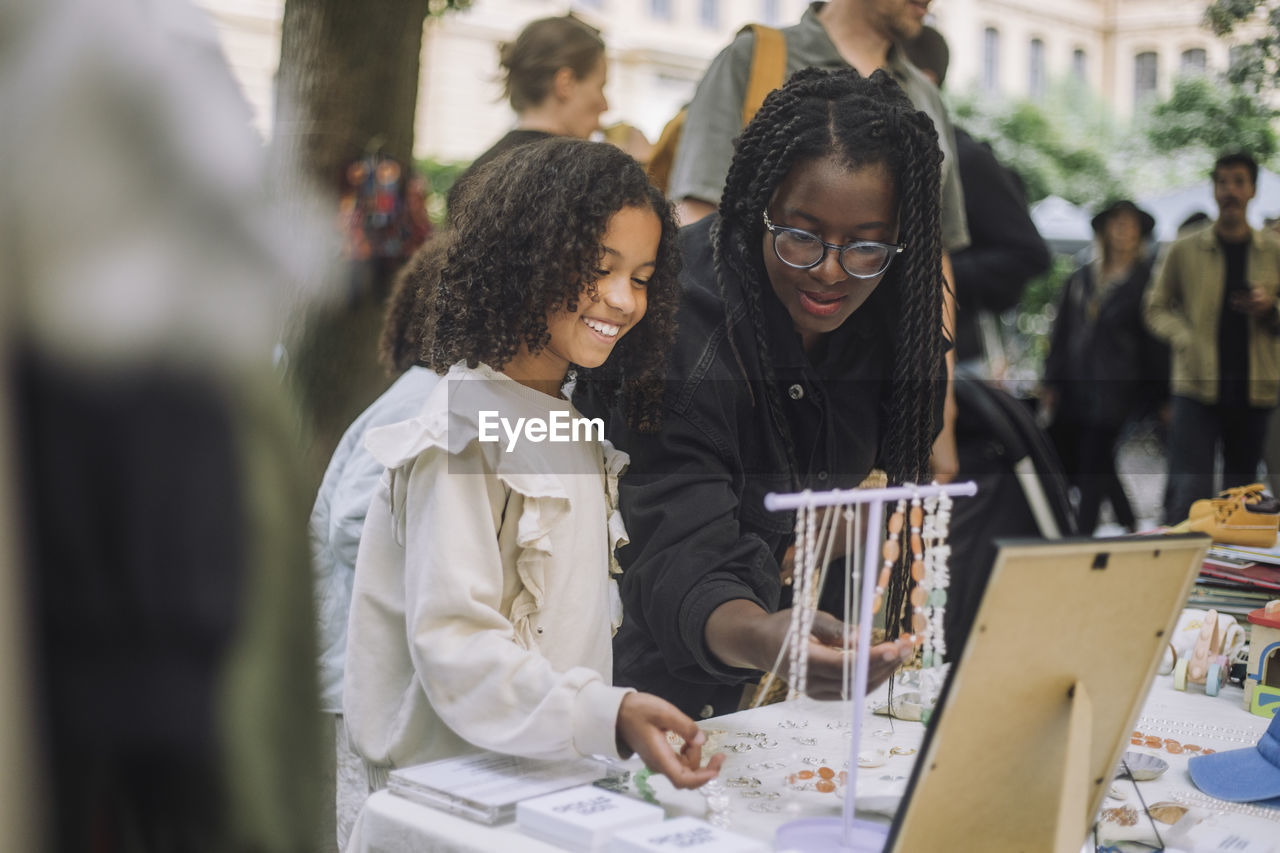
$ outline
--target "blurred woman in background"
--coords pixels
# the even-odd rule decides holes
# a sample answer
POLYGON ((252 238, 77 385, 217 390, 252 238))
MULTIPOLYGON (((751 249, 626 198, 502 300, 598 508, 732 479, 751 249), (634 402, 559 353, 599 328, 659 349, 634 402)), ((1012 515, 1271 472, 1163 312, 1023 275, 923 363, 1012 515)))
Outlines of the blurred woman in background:
POLYGON ((1116 455, 1124 425, 1159 406, 1167 395, 1168 349, 1148 333, 1142 322, 1142 296, 1151 278, 1151 260, 1144 246, 1155 224, 1151 215, 1126 199, 1107 204, 1091 221, 1099 245, 1098 255, 1072 273, 1062 291, 1045 368, 1042 402, 1049 410, 1052 434, 1072 484, 1079 489, 1078 521, 1081 534, 1093 535, 1103 498, 1110 502, 1118 524, 1132 532, 1137 521, 1116 469, 1116 455))
POLYGON ((517 125, 476 159, 459 177, 447 194, 448 208, 454 209, 460 189, 478 168, 509 149, 552 136, 567 136, 587 140, 599 127, 600 116, 609 108, 604 92, 607 70, 604 43, 598 30, 571 15, 534 20, 524 28, 513 42, 499 45, 504 94, 517 116, 517 125))

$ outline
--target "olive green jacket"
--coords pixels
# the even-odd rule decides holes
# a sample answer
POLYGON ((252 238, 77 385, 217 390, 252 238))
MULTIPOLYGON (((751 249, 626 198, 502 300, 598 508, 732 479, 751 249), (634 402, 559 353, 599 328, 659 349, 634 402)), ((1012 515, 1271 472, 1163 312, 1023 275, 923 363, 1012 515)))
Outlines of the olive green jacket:
MULTIPOLYGON (((1167 251, 1159 272, 1144 298, 1144 318, 1147 326, 1155 336, 1168 342, 1171 348, 1171 393, 1209 405, 1219 401, 1219 355, 1218 330, 1225 284, 1225 260, 1213 227, 1207 227, 1174 242, 1167 251)), ((1249 318, 1249 403, 1257 407, 1275 407, 1280 396, 1280 307, 1267 316, 1249 318)), ((1247 253, 1244 277, 1249 287, 1260 287, 1274 298, 1280 290, 1280 241, 1274 235, 1254 230, 1247 253)))

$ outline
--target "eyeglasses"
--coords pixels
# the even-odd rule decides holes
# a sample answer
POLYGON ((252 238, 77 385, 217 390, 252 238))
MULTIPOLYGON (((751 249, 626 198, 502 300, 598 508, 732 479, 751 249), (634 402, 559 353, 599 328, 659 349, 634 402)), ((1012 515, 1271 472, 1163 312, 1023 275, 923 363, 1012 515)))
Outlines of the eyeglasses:
POLYGON ((764 226, 774 237, 774 250, 779 260, 788 266, 798 269, 811 269, 824 261, 828 250, 837 252, 840 267, 850 276, 861 279, 873 278, 884 273, 894 258, 904 250, 905 246, 869 241, 856 241, 843 245, 827 243, 811 232, 796 228, 774 225, 765 211, 763 215, 764 226))

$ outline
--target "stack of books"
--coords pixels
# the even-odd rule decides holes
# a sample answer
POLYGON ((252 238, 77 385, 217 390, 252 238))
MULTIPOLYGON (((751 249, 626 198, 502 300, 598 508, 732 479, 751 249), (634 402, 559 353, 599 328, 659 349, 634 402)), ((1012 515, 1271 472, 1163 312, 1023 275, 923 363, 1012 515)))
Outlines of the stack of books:
POLYGON ((1186 606, 1215 610, 1242 617, 1273 599, 1280 598, 1280 546, 1267 549, 1216 544, 1208 553, 1203 563, 1200 575, 1186 606))

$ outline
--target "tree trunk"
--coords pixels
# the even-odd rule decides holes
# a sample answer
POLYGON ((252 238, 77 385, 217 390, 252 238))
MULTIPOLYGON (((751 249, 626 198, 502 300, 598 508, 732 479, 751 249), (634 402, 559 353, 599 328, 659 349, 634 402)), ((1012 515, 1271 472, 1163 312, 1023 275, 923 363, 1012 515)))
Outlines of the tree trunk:
POLYGON ((274 138, 277 152, 327 187, 338 189, 345 164, 369 149, 379 149, 405 164, 411 163, 423 27, 430 0, 287 0, 283 14, 281 54, 278 76, 274 138))
MULTIPOLYGON (((286 205, 296 205, 300 221, 319 215, 337 223, 337 197, 344 187, 346 165, 368 151, 378 150, 411 167, 423 28, 431 0, 285 0, 271 155, 278 167, 272 171, 286 205), (312 187, 295 185, 299 179, 327 192, 317 198, 312 187)), ((377 342, 382 323, 384 289, 355 285, 354 266, 344 262, 330 267, 335 300, 303 307, 290 334, 290 375, 301 406, 307 435, 306 448, 315 487, 346 426, 387 387, 390 378, 377 360, 377 342)))

